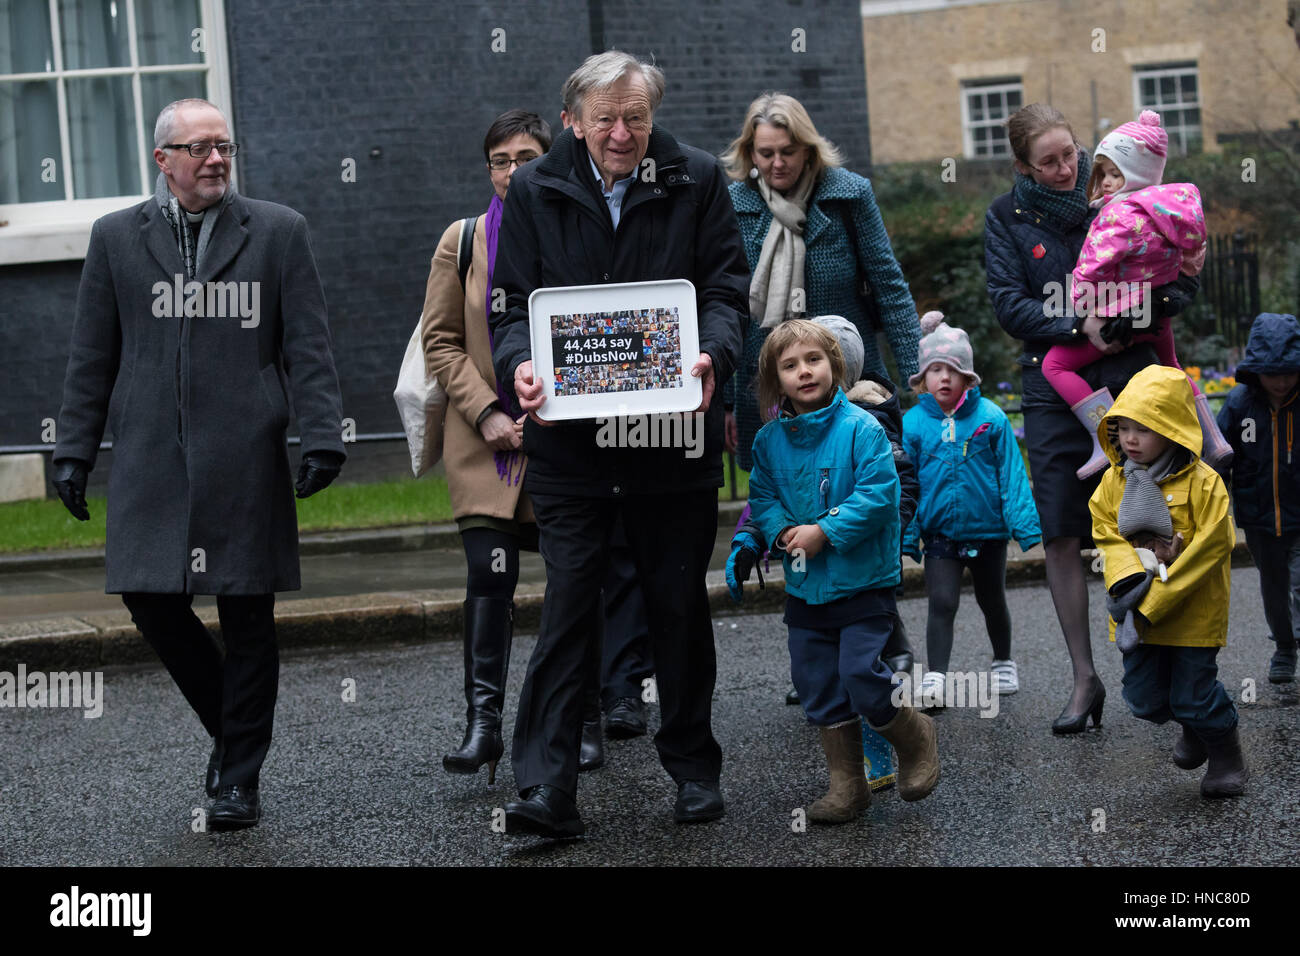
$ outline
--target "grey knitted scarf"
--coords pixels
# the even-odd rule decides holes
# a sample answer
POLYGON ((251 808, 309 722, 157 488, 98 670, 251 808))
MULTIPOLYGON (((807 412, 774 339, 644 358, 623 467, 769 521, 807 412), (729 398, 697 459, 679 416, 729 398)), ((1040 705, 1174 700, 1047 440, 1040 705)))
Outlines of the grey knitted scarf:
POLYGON ((222 198, 204 211, 202 223, 196 242, 186 213, 170 190, 164 173, 160 172, 156 181, 155 198, 171 228, 176 239, 179 253, 185 266, 187 280, 195 278, 203 261, 215 226, 222 213, 234 198, 235 189, 229 182, 222 198))
POLYGON ((1167 539, 1173 536, 1172 520, 1168 506, 1159 486, 1174 470, 1180 446, 1172 444, 1160 456, 1148 465, 1141 465, 1131 459, 1126 459, 1123 464, 1125 486, 1117 517, 1117 529, 1126 539, 1144 531, 1167 539))

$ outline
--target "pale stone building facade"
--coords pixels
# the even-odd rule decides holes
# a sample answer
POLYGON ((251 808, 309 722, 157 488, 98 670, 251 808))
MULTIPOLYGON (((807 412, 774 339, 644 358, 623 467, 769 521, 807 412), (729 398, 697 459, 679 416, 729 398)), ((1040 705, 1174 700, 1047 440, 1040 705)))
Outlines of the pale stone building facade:
POLYGON ((1083 144, 1090 147, 1107 131, 1148 107, 1161 112, 1171 137, 1171 151, 1221 152, 1231 137, 1300 127, 1300 50, 1289 20, 1286 0, 862 0, 872 161, 879 163, 955 158, 995 159, 1008 153, 1001 121, 1021 105, 1047 101, 1063 111, 1083 144))

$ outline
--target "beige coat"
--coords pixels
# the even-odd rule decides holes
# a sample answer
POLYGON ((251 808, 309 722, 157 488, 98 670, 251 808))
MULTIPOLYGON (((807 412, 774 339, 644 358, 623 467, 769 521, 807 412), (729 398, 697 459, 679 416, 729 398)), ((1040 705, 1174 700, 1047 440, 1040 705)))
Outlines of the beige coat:
MULTIPOLYGON (((478 418, 497 398, 485 310, 487 272, 485 217, 479 217, 474 233, 473 254, 463 294, 460 285, 456 261, 462 222, 456 219, 444 232, 431 263, 422 318, 421 336, 428 371, 436 375, 449 397, 444 436, 444 461, 453 513, 457 519, 477 514, 529 523, 535 521, 528 497, 522 491, 522 480, 508 482, 499 476, 492 452, 474 424, 478 418)), ((523 471, 517 466, 515 476, 523 471)))

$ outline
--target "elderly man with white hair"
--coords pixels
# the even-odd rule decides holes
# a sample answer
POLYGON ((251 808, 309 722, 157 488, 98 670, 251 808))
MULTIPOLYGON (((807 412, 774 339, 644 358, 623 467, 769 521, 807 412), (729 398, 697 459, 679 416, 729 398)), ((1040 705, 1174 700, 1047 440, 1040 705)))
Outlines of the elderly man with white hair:
POLYGON ((711 731, 711 702, 717 668, 705 578, 717 530, 717 488, 722 485, 723 413, 714 396, 735 368, 748 315, 749 269, 723 174, 712 155, 680 143, 652 120, 665 90, 663 72, 627 53, 612 51, 590 57, 567 80, 562 94, 572 122, 547 154, 517 171, 507 196, 493 281, 505 294, 505 310, 492 316, 497 380, 512 384, 522 409, 533 414, 525 424, 523 441, 531 463, 524 484, 534 503, 548 580, 540 632, 520 700, 511 759, 521 799, 506 806, 506 830, 562 839, 585 832, 575 801, 582 708, 582 663, 588 643, 599 638, 599 596, 615 518, 621 516, 645 594, 662 720, 655 741, 662 763, 678 787, 674 818, 683 823, 715 820, 724 813, 720 788, 721 750, 711 731), (685 278, 695 285, 701 357, 689 373, 703 379, 704 454, 691 457, 680 448, 600 447, 592 420, 549 427, 534 416, 546 397, 531 360, 527 299, 536 288, 685 278))

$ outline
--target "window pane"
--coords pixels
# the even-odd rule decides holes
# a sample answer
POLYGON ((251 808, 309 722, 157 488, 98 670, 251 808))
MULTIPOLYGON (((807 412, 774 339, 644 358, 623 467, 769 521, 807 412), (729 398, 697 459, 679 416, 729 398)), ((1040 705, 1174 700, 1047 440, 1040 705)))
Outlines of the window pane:
POLYGON ((975 151, 975 155, 978 157, 986 157, 990 155, 989 146, 981 144, 976 146, 975 151))
POLYGON ((141 188, 134 108, 129 75, 67 80, 68 112, 76 199, 140 194, 141 188))
POLYGON ((59 0, 59 18, 65 69, 75 69, 130 66, 126 0, 59 0))
POLYGON ((969 98, 970 106, 970 121, 977 122, 985 120, 983 96, 976 93, 969 98))
POLYGON ((1159 82, 1160 96, 1161 102, 1170 102, 1174 101, 1176 94, 1176 80, 1172 77, 1166 76, 1160 78, 1159 82))
POLYGON ((972 140, 977 145, 987 143, 989 131, 988 127, 979 126, 972 129, 972 140))
POLYGON ((1008 114, 1017 110, 1021 107, 1022 103, 1021 98, 1022 95, 1020 90, 1014 90, 1007 93, 1007 104, 1008 114))
POLYGON ((1199 108, 1190 108, 1182 111, 1182 124, 1189 127, 1199 127, 1200 123, 1200 113, 1199 108))
POLYGON ((193 72, 146 74, 141 76, 143 114, 145 122, 146 148, 152 150, 154 126, 158 115, 164 106, 176 100, 195 97, 206 98, 205 73, 197 71, 193 72))
POLYGON ((48 3, 34 3, 28 0, 0 0, 0 73, 48 72, 53 70, 53 50, 48 3))
POLYGON ((1195 74, 1189 74, 1180 77, 1180 85, 1182 94, 1182 98, 1186 101, 1194 101, 1196 98, 1196 78, 1195 74))
POLYGON ((54 80, 15 83, 0 83, 0 204, 61 200, 65 198, 59 134, 56 91, 54 80))
POLYGON ((204 61, 204 54, 192 49, 205 34, 195 35, 194 31, 203 28, 198 0, 135 0, 135 13, 139 62, 143 65, 158 65, 180 63, 198 63, 204 61))
POLYGON ((1149 105, 1154 102, 1155 92, 1155 79, 1148 77, 1143 77, 1140 81, 1140 94, 1143 105, 1149 105))
POLYGON ((1002 94, 999 92, 995 92, 988 95, 988 106, 990 118, 993 119, 1003 115, 1002 111, 1003 103, 1002 94))

